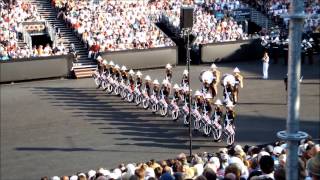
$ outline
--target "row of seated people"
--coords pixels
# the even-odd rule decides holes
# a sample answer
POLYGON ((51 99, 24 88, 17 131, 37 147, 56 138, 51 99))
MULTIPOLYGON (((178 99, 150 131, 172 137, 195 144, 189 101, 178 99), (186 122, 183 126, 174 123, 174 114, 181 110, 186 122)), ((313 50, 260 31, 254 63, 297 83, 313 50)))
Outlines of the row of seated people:
POLYGON ((0 61, 5 61, 13 59, 27 58, 38 57, 43 57, 57 55, 65 55, 69 53, 71 53, 72 50, 65 47, 63 43, 61 43, 53 47, 49 44, 44 45, 40 45, 36 46, 35 44, 32 48, 30 48, 26 45, 22 47, 15 45, 17 44, 12 44, 9 46, 5 46, 1 44, 0 45, 0 61))
MULTIPOLYGON (((283 142, 279 141, 272 144, 257 146, 251 146, 245 145, 243 148, 241 145, 231 146, 228 148, 220 148, 218 152, 212 153, 205 152, 200 154, 196 154, 191 157, 187 157, 184 153, 179 154, 176 158, 160 161, 151 160, 144 163, 140 163, 120 164, 117 168, 111 169, 100 168, 96 170, 91 170, 85 173, 80 172, 70 176, 54 176, 50 178, 54 180, 116 180, 120 179, 125 180, 182 180, 186 179, 205 180, 277 180, 286 180, 286 161, 287 144, 283 142)), ((320 179, 320 146, 314 142, 311 138, 301 140, 298 152, 298 173, 299 179, 320 179)), ((48 177, 42 177, 41 180, 48 180, 48 177)))
POLYGON ((99 45, 99 52, 110 51, 115 51, 133 49, 145 49, 159 47, 173 46, 175 44, 167 37, 156 27, 154 23, 149 20, 148 16, 150 12, 149 7, 152 3, 148 3, 145 1, 126 1, 106 0, 95 3, 87 1, 57 1, 57 0, 52 3, 59 9, 58 18, 63 18, 80 37, 89 48, 93 45, 99 45))
MULTIPOLYGON (((288 18, 282 18, 281 15, 286 14, 289 12, 290 2, 289 0, 242 0, 245 2, 255 7, 260 10, 266 14, 278 23, 284 25, 284 27, 288 28, 289 20, 288 18)), ((320 31, 320 5, 319 1, 309 0, 304 0, 304 6, 305 10, 304 11, 307 15, 305 20, 304 27, 304 31, 307 32, 314 32, 319 33, 320 31)))
MULTIPOLYGON (((192 28, 192 32, 197 38, 195 42, 197 44, 203 44, 215 42, 235 41, 241 39, 248 39, 247 35, 244 31, 244 29, 241 24, 238 24, 232 17, 232 11, 236 9, 243 7, 238 0, 218 1, 211 0, 209 1, 189 1, 194 8, 194 24, 192 28)), ((160 0, 156 0, 153 9, 158 10, 152 12, 163 14, 167 17, 170 24, 177 28, 180 26, 180 9, 183 4, 180 0, 170 0, 166 1, 160 0)))
POLYGON ((6 60, 14 58, 19 58, 28 57, 30 53, 28 52, 32 50, 31 47, 24 46, 20 47, 18 42, 21 37, 23 32, 23 28, 22 23, 25 22, 44 21, 40 15, 37 10, 36 6, 33 5, 25 1, 21 0, 16 0, 11 4, 5 3, 5 1, 0 1, 0 30, 1 28, 0 35, 0 60, 6 60))

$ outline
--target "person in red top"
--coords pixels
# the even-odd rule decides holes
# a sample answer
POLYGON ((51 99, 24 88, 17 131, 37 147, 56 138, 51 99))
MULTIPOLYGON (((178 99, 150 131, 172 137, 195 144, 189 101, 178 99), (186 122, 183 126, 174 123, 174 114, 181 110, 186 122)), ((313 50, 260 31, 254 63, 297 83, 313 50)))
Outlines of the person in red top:
POLYGON ((97 59, 95 58, 98 56, 100 49, 100 45, 98 43, 94 42, 93 41, 93 45, 90 47, 88 57, 89 58, 97 59), (93 58, 92 56, 93 54, 93 58))
POLYGON ((82 25, 78 22, 77 22, 73 25, 72 29, 73 27, 75 30, 79 30, 77 29, 82 25))

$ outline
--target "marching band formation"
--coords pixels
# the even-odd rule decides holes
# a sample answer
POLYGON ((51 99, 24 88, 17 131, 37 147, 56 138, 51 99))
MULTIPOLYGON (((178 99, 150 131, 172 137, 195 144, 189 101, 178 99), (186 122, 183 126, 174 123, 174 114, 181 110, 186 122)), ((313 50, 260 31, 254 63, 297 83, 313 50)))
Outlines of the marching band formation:
POLYGON ((121 67, 112 61, 103 60, 100 56, 97 59, 99 63, 98 67, 93 76, 97 88, 101 88, 109 94, 114 94, 119 96, 124 100, 135 103, 138 106, 142 106, 145 110, 150 109, 154 113, 158 112, 162 116, 167 116, 169 113, 175 122, 181 117, 185 126, 189 126, 189 110, 191 115, 191 119, 194 130, 202 132, 206 136, 212 136, 215 141, 221 141, 224 134, 228 145, 233 144, 235 135, 235 113, 234 109, 239 99, 239 91, 243 86, 243 77, 237 67, 234 69, 233 74, 223 74, 221 78, 221 73, 216 65, 212 64, 210 68, 202 72, 199 78, 202 84, 200 90, 196 90, 192 96, 188 78, 189 74, 188 70, 183 71, 180 84, 172 82, 172 66, 168 63, 165 68, 165 76, 161 83, 156 79, 152 80, 148 74, 143 79, 143 75, 140 71, 134 72, 132 69, 128 70, 125 65, 121 67), (219 84, 222 86, 223 100, 218 99, 219 84), (188 103, 192 102, 190 111, 188 103))

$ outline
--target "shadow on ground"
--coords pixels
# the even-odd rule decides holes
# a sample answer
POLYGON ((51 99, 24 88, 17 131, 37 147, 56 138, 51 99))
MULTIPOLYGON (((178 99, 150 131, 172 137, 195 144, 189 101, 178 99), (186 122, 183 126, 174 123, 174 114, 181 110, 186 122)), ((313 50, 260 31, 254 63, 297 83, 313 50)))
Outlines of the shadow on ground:
MULTIPOLYGON (((109 143, 116 145, 133 145, 145 147, 153 147, 173 149, 186 149, 188 146, 188 128, 183 126, 182 121, 174 122, 168 117, 161 117, 132 104, 124 102, 119 97, 112 95, 106 95, 103 91, 94 89, 84 88, 62 88, 40 87, 33 87, 31 92, 40 96, 42 100, 48 101, 54 105, 72 112, 74 118, 84 119, 88 122, 88 126, 92 125, 96 125, 102 134, 109 135, 114 135, 114 141, 109 143)), ((285 119, 266 117, 257 117, 239 114, 236 119, 236 142, 255 142, 258 144, 272 142, 277 138, 276 133, 281 130, 285 130, 285 119)), ((75 148, 51 147, 17 147, 16 151, 60 151, 64 152, 83 151, 111 151, 107 149, 98 149, 85 147, 75 148)), ((208 137, 204 137, 199 133, 193 131, 193 149, 199 149, 205 147, 222 147, 226 145, 225 143, 213 143, 212 138, 208 137)), ((314 137, 319 137, 319 131, 318 122, 313 122, 306 120, 300 123, 300 130, 307 130, 314 137)), ((264 105, 284 105, 286 104, 266 103, 258 103, 264 105)), ((257 105, 257 103, 241 103, 248 105, 257 105)), ((130 149, 128 152, 132 152, 130 149)))

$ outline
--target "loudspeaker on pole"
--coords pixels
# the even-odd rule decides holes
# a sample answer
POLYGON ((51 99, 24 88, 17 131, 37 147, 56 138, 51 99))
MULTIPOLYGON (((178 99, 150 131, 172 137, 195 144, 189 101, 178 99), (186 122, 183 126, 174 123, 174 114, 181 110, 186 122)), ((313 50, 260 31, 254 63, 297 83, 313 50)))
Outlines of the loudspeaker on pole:
POLYGON ((188 28, 192 28, 193 26, 193 12, 194 8, 192 7, 186 6, 182 6, 180 10, 180 28, 183 29, 188 28))

